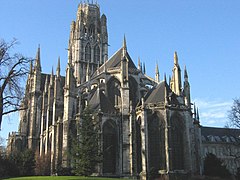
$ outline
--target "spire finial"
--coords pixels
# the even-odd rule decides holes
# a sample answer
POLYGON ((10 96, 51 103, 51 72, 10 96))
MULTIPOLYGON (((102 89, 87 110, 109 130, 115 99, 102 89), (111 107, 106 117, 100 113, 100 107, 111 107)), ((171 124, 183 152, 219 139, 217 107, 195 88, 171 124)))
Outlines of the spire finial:
POLYGON ((139 56, 138 59, 138 70, 141 70, 141 61, 139 56))
POLYGON ((122 57, 126 56, 127 51, 126 38, 124 33, 123 45, 122 50, 122 57))
POLYGON ((167 82, 166 73, 164 73, 164 80, 166 84, 167 82))
POLYGON ((143 65, 143 73, 146 74, 145 62, 143 65))
POLYGON ((54 73, 53 70, 53 66, 52 65, 52 70, 51 74, 53 77, 54 73))
POLYGON ((54 72, 53 67, 52 65, 52 70, 50 80, 50 85, 53 85, 54 77, 54 72))
POLYGON ((178 65, 178 58, 176 50, 174 53, 174 64, 178 65))
POLYGON ((159 71, 158 67, 158 63, 156 62, 155 76, 155 80, 158 84, 160 82, 159 71))
POLYGON ((194 102, 194 117, 196 120, 196 106, 194 102))
POLYGON ((58 63, 56 71, 56 74, 59 78, 60 76, 60 55, 58 58, 58 63))
POLYGON ((40 43, 38 46, 37 54, 36 55, 35 68, 41 71, 41 67, 40 58, 40 43))
POLYGON ((158 63, 156 61, 156 65, 155 72, 156 74, 160 74, 159 73, 158 63))
POLYGON ((196 118, 198 122, 199 120, 199 111, 197 107, 197 117, 196 118))
POLYGON ((125 49, 127 49, 126 41, 126 37, 124 33, 123 47, 125 49))
POLYGON ((186 81, 188 79, 188 75, 186 66, 185 64, 184 73, 184 77, 186 81))

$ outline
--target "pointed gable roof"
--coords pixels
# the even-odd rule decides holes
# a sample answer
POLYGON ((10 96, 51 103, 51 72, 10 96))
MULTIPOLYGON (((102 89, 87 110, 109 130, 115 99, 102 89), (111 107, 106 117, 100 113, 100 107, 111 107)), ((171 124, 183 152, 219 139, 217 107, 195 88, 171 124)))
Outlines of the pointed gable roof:
POLYGON ((164 102, 165 100, 166 93, 168 95, 171 91, 168 85, 165 81, 163 81, 160 83, 155 87, 154 87, 146 94, 145 99, 145 103, 155 103, 164 102))
MULTIPOLYGON (((104 71, 104 65, 106 69, 110 68, 121 67, 122 54, 123 48, 123 47, 121 48, 107 61, 104 64, 103 63, 99 69, 99 73, 105 72, 104 71)), ((127 51, 126 56, 127 60, 128 58, 128 65, 129 69, 134 69, 138 70, 135 65, 133 61, 127 51)), ((97 75, 97 70, 93 75, 93 77, 97 75)))

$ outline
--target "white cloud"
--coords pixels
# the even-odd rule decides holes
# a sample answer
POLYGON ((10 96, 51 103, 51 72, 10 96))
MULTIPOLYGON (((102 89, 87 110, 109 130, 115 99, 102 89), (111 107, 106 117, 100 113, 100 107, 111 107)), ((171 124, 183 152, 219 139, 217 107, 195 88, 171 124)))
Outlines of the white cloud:
POLYGON ((231 101, 215 100, 197 99, 197 98, 193 100, 193 101, 199 109, 200 119, 200 121, 201 125, 206 126, 224 127, 226 124, 228 120, 228 112, 233 102, 231 101))

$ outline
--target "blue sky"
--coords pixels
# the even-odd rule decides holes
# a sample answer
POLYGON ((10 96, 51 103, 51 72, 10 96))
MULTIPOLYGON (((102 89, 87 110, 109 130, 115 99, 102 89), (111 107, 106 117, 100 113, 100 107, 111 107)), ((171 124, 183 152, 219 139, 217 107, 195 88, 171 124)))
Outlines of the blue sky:
MULTIPOLYGON (((108 19, 109 47, 109 57, 121 47, 124 34, 126 34, 128 51, 136 64, 138 56, 146 65, 146 70, 148 75, 154 77, 155 67, 156 63, 158 63, 162 80, 164 73, 171 76, 173 64, 173 55, 174 51, 178 51, 179 62, 183 70, 184 66, 187 66, 191 88, 191 96, 192 100, 199 107, 201 124, 207 126, 214 126, 223 127, 227 120, 227 113, 232 103, 232 99, 239 96, 240 85, 239 80, 240 54, 240 25, 239 21, 240 15, 240 1, 228 0, 196 0, 192 1, 188 0, 170 0, 166 1, 160 0, 120 0, 108 1, 98 0, 102 13, 106 14, 108 19)), ((21 43, 14 49, 29 57, 34 57, 39 43, 41 47, 41 60, 43 72, 50 73, 52 67, 56 68, 58 55, 61 57, 61 74, 64 76, 67 59, 67 49, 71 21, 76 19, 77 6, 80 1, 74 0, 61 1, 57 0, 26 0, 22 1, 16 0, 9 0, 7 1, 1 1, 1 7, 0 14, 1 20, 0 37, 8 41, 15 37, 21 43)), ((18 114, 9 117, 5 117, 0 134, 0 136, 7 137, 8 131, 17 130, 18 122, 18 114)))

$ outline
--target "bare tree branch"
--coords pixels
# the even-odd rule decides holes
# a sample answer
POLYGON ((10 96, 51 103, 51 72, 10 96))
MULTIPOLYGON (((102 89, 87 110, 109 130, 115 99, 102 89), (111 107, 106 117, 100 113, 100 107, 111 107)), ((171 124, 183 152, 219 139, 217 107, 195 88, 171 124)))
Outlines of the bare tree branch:
POLYGON ((0 40, 0 126, 1 128, 2 118, 3 116, 23 109, 20 105, 24 92, 22 91, 24 90, 23 85, 23 81, 27 76, 29 72, 29 67, 28 67, 31 60, 31 59, 25 57, 18 53, 12 54, 11 51, 15 45, 19 44, 18 43, 16 39, 13 39, 10 43, 6 43, 4 40, 0 40))

